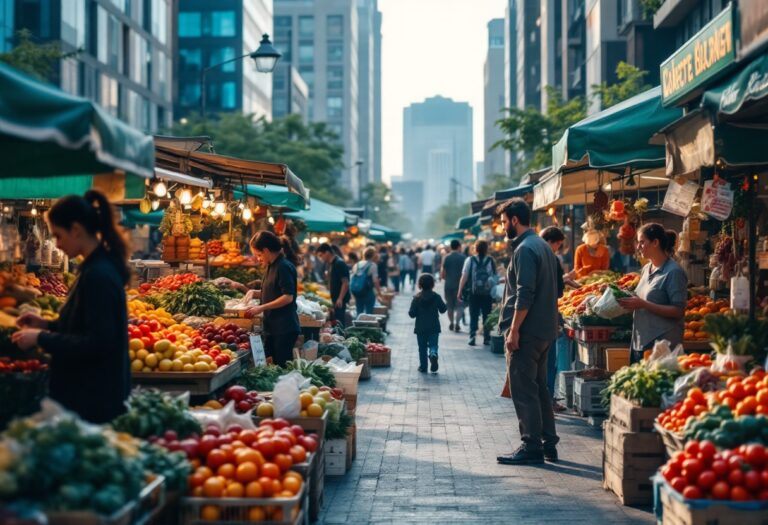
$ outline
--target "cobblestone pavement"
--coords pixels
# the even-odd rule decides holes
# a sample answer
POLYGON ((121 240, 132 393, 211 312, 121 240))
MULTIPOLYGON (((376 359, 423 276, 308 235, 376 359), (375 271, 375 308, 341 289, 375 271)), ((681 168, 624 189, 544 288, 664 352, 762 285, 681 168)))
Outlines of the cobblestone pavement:
POLYGON ((417 373, 418 357, 411 321, 407 315, 411 292, 396 298, 390 321, 388 343, 393 349, 392 368, 374 368, 371 379, 360 383, 356 421, 359 452, 351 470, 344 477, 326 477, 325 506, 320 522, 328 524, 345 523, 493 523, 516 524, 543 523, 654 523, 651 512, 621 506, 615 496, 601 487, 601 431, 586 424, 582 418, 563 416, 557 417, 560 463, 541 466, 504 466, 496 463, 497 454, 511 452, 519 443, 519 434, 513 403, 499 396, 503 381, 504 358, 483 346, 467 347, 467 333, 447 333, 447 318, 443 317, 443 332, 440 339, 440 367, 438 375, 417 373))

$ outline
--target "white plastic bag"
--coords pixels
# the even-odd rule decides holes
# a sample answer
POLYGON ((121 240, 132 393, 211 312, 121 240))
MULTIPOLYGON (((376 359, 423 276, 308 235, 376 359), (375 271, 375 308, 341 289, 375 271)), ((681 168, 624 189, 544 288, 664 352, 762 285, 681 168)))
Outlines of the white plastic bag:
POLYGON ((255 429, 256 427, 253 421, 252 416, 253 409, 242 414, 238 413, 235 408, 235 401, 230 401, 221 409, 216 410, 206 409, 191 409, 191 413, 204 429, 209 425, 214 424, 224 431, 234 424, 244 429, 255 429))
POLYGON ((300 390, 309 386, 310 380, 301 375, 299 372, 294 371, 280 378, 274 388, 273 392, 273 396, 274 413, 275 417, 288 419, 300 416, 301 407, 299 399, 300 390))
POLYGON ((729 343, 725 353, 717 353, 714 362, 712 366, 712 370, 725 373, 736 371, 746 372, 746 365, 755 358, 750 355, 738 355, 733 351, 732 344, 729 343))
POLYGON ((678 345, 673 351, 670 346, 672 344, 666 340, 662 340, 656 342, 646 365, 652 369, 664 369, 674 371, 680 371, 680 365, 677 357, 685 355, 684 349, 682 345, 678 345))
POLYGON ((606 319, 612 319, 628 313, 628 311, 621 306, 615 297, 611 288, 609 286, 600 298, 592 307, 593 312, 597 315, 606 319))

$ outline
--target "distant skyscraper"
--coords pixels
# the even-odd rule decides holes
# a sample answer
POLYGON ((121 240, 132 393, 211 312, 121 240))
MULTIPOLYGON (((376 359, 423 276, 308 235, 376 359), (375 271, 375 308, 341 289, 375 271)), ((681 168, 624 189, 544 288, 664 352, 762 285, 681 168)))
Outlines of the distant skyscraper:
MULTIPOLYGON (((176 66, 178 85, 176 118, 201 111, 201 73, 203 69, 257 50, 263 33, 272 34, 272 0, 220 0, 213 2, 206 0, 178 0, 177 44, 178 56, 176 66)), ((215 68, 207 72, 205 89, 207 114, 238 111, 260 117, 272 118, 272 75, 256 72, 254 61, 246 57, 215 68)))
POLYGON ((441 206, 450 202, 459 203, 468 202, 474 198, 473 179, 472 107, 466 102, 457 102, 440 96, 436 96, 419 103, 415 103, 404 109, 404 120, 403 149, 404 153, 403 176, 404 181, 423 181, 424 190, 423 215, 427 217, 441 206))
POLYGON ((420 180, 405 180, 400 176, 395 177, 393 176, 390 181, 392 193, 395 197, 394 208, 405 215, 412 221, 415 231, 421 232, 425 217, 423 213, 424 191, 424 183, 420 180))
POLYGON ((480 190, 485 181, 485 176, 484 161, 475 161, 474 184, 476 194, 480 190))
POLYGON ((289 63, 279 61, 273 75, 273 85, 272 116, 276 119, 291 114, 297 114, 301 116, 305 123, 309 121, 309 89, 307 85, 296 68, 289 63))
POLYGON ((112 0, 0 0, 0 51, 11 49, 14 32, 25 28, 31 32, 33 42, 60 41, 64 52, 79 50, 76 57, 62 60, 57 66, 52 80, 67 92, 93 100, 112 115, 145 132, 153 132, 170 125, 173 111, 172 96, 172 17, 173 1, 157 0, 150 2, 120 2, 112 0))
POLYGON ((474 187, 478 190, 491 175, 507 173, 505 165, 505 151, 500 148, 492 149, 493 144, 503 139, 504 135, 495 122, 504 116, 505 98, 505 20, 500 18, 491 20, 488 24, 488 48, 484 68, 484 152, 483 169, 478 171, 474 187))
POLYGON ((517 73, 516 79, 517 85, 517 107, 523 109, 528 107, 541 108, 541 65, 540 4, 541 0, 516 0, 516 21, 517 59, 516 63, 517 73))
POLYGON ((562 0, 541 0, 540 9, 541 68, 541 111, 546 113, 548 98, 546 87, 550 86, 558 90, 562 90, 562 50, 561 46, 562 36, 562 0))
POLYGON ((618 2, 611 2, 592 0, 586 3, 586 50, 585 65, 586 77, 585 82, 588 99, 588 113, 593 114, 601 109, 600 102, 597 97, 591 96, 593 92, 592 86, 606 82, 612 85, 616 80, 616 68, 619 62, 626 59, 627 51, 626 39, 618 33, 619 27, 617 21, 619 17, 618 2))
POLYGON ((561 53, 562 71, 562 92, 565 99, 571 99, 578 96, 586 96, 586 74, 585 66, 586 46, 586 23, 584 2, 575 2, 571 0, 562 0, 562 27, 561 32, 563 36, 561 53))
POLYGON ((359 64, 358 68, 359 112, 359 158, 365 162, 362 166, 362 176, 366 182, 381 181, 381 160, 380 156, 381 144, 380 124, 381 114, 380 92, 381 74, 381 14, 378 10, 378 0, 358 0, 359 36, 358 56, 359 64))
MULTIPOLYGON (((504 96, 505 100, 504 107, 509 108, 515 107, 517 103, 517 23, 516 25, 517 11, 516 0, 508 0, 507 6, 505 10, 504 29, 504 71, 505 87, 504 96)), ((505 168, 504 172, 509 175, 512 175, 513 156, 512 152, 504 150, 504 154, 505 168)))
MULTIPOLYGON (((339 135, 344 151, 343 168, 339 174, 341 184, 357 196, 359 187, 374 180, 381 155, 377 156, 376 110, 380 105, 376 98, 376 84, 380 82, 380 73, 376 74, 377 50, 381 46, 376 2, 372 0, 328 0, 318 1, 274 0, 275 12, 275 45, 283 54, 282 60, 296 67, 309 88, 309 117, 311 121, 324 122, 339 135), (369 83, 361 87, 361 76, 369 83), (363 47, 365 58, 360 56, 363 47), (361 136, 366 142, 361 146, 361 136), (358 168, 358 160, 364 163, 358 168)), ((275 87, 275 97, 282 93, 275 87)))

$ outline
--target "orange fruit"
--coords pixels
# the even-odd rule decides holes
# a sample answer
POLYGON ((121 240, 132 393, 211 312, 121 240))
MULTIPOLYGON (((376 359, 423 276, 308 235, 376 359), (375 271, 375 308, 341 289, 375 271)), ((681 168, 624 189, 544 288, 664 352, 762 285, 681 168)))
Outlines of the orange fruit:
POLYGON ((218 468, 217 475, 223 477, 227 479, 233 479, 235 475, 236 469, 234 465, 230 463, 226 463, 218 468))
POLYGON ((293 460, 291 455, 287 454, 276 454, 274 458, 274 462, 279 468, 281 472, 285 472, 289 470, 293 464, 293 460))
POLYGON ((277 464, 273 463, 265 463, 261 468, 262 475, 269 478, 276 479, 280 476, 280 468, 277 464))
POLYGON ((250 462, 258 465, 259 452, 253 449, 245 447, 241 449, 236 452, 236 461, 238 465, 246 462, 250 462))
POLYGON ((242 483, 235 481, 231 481, 227 486, 224 492, 224 497, 236 498, 240 498, 244 496, 245 492, 245 488, 242 483))
POLYGON ((265 510, 261 507, 251 507, 248 513, 248 517, 249 521, 257 522, 266 521, 267 517, 265 510))
POLYGON ((257 481, 252 481, 246 485, 245 491, 246 497, 251 498, 259 498, 263 497, 263 490, 261 484, 257 481))
POLYGON ((217 506, 211 505, 207 505, 202 507, 201 512, 201 519, 207 521, 219 521, 221 514, 220 510, 217 506))
POLYGON ((286 472, 283 478, 284 480, 290 477, 296 478, 297 479, 302 482, 303 482, 303 476, 299 473, 295 471, 291 470, 291 471, 286 472))
POLYGON ((213 498, 217 498, 222 497, 223 493, 224 493, 225 483, 224 479, 217 476, 215 477, 207 478, 203 486, 203 492, 206 497, 213 498))
POLYGON ((261 485, 262 489, 263 497, 272 497, 274 494, 272 479, 265 476, 263 476, 258 479, 258 483, 261 485))
POLYGON ((279 522, 284 521, 284 516, 283 509, 280 507, 274 507, 271 513, 270 514, 270 519, 273 521, 277 521, 279 522))
POLYGON ((188 482, 191 487, 198 487, 202 486, 206 479, 201 473, 197 472, 189 476, 188 482))
POLYGON ((204 496, 203 487, 201 486, 196 486, 192 491, 192 496, 195 497, 202 497, 204 496))
POLYGON ((288 492, 292 495, 296 495, 300 492, 302 485, 302 481, 292 476, 286 477, 283 481, 283 486, 284 492, 288 492))
POLYGON ((245 462, 240 464, 237 468, 236 475, 237 480, 246 483, 253 481, 257 479, 259 475, 259 470, 255 463, 251 462, 245 462))
POLYGON ((293 445, 289 451, 292 458, 294 464, 302 463, 306 461, 307 457, 306 449, 300 445, 293 445))
POLYGON ((277 479, 273 479, 272 482, 272 491, 273 495, 277 495, 281 493, 283 489, 281 481, 277 479))
POLYGON ((209 467, 205 466, 201 466, 196 469, 195 473, 199 473, 205 478, 203 479, 207 479, 213 476, 213 472, 209 467))
POLYGON ((284 490, 280 492, 276 497, 283 498, 290 498, 294 496, 295 495, 293 492, 286 490, 284 490))

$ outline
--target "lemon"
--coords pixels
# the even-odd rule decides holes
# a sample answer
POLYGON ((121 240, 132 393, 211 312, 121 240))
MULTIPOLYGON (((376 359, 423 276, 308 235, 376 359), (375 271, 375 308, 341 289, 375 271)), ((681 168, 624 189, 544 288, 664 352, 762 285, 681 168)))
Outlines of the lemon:
POLYGON ((131 361, 135 360, 136 356, 134 351, 133 350, 129 350, 129 360, 131 361))
POLYGON ((157 352, 163 352, 167 351, 170 347, 172 343, 168 340, 166 339, 162 339, 154 343, 154 351, 157 352))
POLYGON ((184 366, 184 363, 178 359, 174 359, 172 362, 172 370, 175 371, 182 371, 184 366))
POLYGON ((205 354, 201 355, 197 358, 198 363, 199 362, 203 362, 207 364, 211 364, 209 363, 213 362, 213 358, 210 355, 205 354))
POLYGON ((308 391, 314 396, 318 394, 319 390, 320 389, 316 386, 313 385, 309 387, 308 391))
POLYGON ((144 348, 144 344, 143 343, 140 339, 134 339, 136 338, 129 340, 129 349, 135 351, 136 351, 140 350, 144 348))
POLYGON ((190 364, 194 361, 192 356, 188 354, 184 354, 178 359, 185 365, 190 364))
POLYGON ((195 371, 195 366, 190 363, 186 363, 188 364, 184 364, 182 370, 185 372, 190 372, 195 371))
POLYGON ((143 361, 139 359, 137 359, 132 361, 131 366, 132 371, 137 372, 141 371, 144 365, 143 361))
POLYGON ((146 359, 149 354, 149 353, 146 349, 141 349, 136 352, 136 358, 143 361, 146 359))
POLYGON ((183 356, 185 352, 181 351, 182 350, 178 350, 174 353, 173 357, 174 359, 178 359, 182 357, 183 356))
POLYGON ((172 369, 173 365, 172 361, 169 359, 164 359, 159 362, 158 367, 160 371, 169 371, 172 369))
POLYGON ((145 372, 152 372, 152 369, 146 366, 140 371, 145 372))
POLYGON ((207 363, 203 362, 198 362, 194 364, 194 368, 196 370, 194 371, 205 372, 209 371, 209 367, 207 363))
POLYGON ((148 354, 144 360, 145 365, 150 368, 156 368, 158 364, 158 360, 156 355, 154 354, 148 354))

